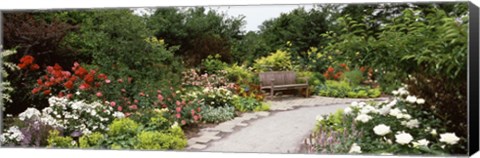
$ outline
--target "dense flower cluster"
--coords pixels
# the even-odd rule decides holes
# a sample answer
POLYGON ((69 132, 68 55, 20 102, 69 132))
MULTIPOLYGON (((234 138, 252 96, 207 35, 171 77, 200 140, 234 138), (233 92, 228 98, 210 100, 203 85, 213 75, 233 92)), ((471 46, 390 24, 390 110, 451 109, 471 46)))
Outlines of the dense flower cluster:
POLYGON ((34 63, 35 58, 33 56, 29 55, 27 55, 23 56, 20 60, 20 62, 17 66, 21 69, 28 69, 32 71, 37 70, 40 68, 38 64, 34 63))

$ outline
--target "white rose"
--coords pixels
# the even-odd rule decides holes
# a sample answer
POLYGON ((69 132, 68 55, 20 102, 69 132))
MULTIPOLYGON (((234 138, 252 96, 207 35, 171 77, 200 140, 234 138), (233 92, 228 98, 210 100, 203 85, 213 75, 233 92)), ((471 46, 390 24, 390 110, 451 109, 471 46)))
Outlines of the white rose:
POLYGON ((354 145, 353 143, 350 149, 349 153, 362 153, 361 148, 362 147, 358 146, 355 142, 354 145))
POLYGON ((353 110, 349 107, 346 107, 344 110, 344 114, 347 115, 349 115, 352 111, 353 110))
POLYGON ((383 124, 382 124, 375 126, 373 129, 375 133, 376 134, 380 136, 383 136, 391 132, 390 127, 383 124))
POLYGON ((428 146, 428 145, 430 142, 429 141, 425 139, 422 139, 415 142, 412 142, 412 143, 414 147, 423 146, 428 146))
POLYGON ((365 114, 362 114, 358 115, 355 119, 356 121, 360 121, 364 123, 368 122, 372 117, 368 115, 365 114))
POLYGON ((413 137, 409 134, 402 131, 402 132, 396 135, 395 134, 396 141, 399 145, 400 144, 404 145, 410 143, 413 139, 413 137))
POLYGON ((417 100, 418 99, 414 96, 407 96, 406 101, 410 103, 415 103, 417 100))
POLYGON ((397 116, 402 114, 400 110, 397 108, 395 108, 389 111, 389 115, 396 117, 397 117, 397 116))
POLYGON ((416 119, 412 119, 414 120, 409 120, 406 124, 405 126, 411 129, 414 128, 418 128, 419 126, 419 121, 416 119))
POLYGON ((417 99, 416 103, 419 104, 424 104, 425 102, 425 100, 421 98, 417 99))
POLYGON ((453 145, 455 144, 460 140, 459 137, 456 136, 455 133, 443 133, 445 134, 440 134, 440 138, 441 137, 439 141, 442 142, 444 142, 448 144, 453 145))

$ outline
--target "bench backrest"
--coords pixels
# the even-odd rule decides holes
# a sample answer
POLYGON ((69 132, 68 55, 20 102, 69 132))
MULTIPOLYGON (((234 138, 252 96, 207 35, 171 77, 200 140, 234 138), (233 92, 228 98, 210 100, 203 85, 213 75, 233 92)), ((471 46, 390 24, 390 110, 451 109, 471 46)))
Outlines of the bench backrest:
POLYGON ((264 72, 259 74, 259 77, 261 86, 270 86, 271 82, 271 79, 274 79, 274 85, 284 85, 295 84, 296 82, 296 73, 292 71, 272 71, 270 72, 264 72))

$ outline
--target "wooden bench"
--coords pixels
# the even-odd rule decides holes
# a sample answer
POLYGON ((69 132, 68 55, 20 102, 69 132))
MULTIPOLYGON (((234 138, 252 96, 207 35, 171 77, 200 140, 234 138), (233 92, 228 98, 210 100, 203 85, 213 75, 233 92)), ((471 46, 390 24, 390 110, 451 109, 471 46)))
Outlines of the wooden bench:
POLYGON ((308 91, 308 79, 304 78, 301 79, 305 80, 305 83, 297 83, 297 79, 296 74, 295 72, 287 71, 273 71, 269 72, 264 72, 259 74, 260 84, 261 89, 264 90, 269 90, 270 92, 270 96, 273 97, 275 91, 289 90, 296 89, 305 89, 306 93, 305 97, 308 97, 309 92, 308 91))

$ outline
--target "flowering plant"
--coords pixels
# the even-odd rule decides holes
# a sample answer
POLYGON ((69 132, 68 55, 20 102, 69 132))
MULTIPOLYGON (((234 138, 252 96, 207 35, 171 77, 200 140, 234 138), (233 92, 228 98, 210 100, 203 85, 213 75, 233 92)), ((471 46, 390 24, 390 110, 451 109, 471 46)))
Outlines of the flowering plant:
MULTIPOLYGON (((361 133, 361 137, 341 139, 343 147, 332 151, 336 152, 365 153, 373 153, 380 154, 384 153, 399 154, 453 154, 465 149, 465 139, 459 137, 454 133, 447 131, 444 123, 437 118, 428 111, 421 109, 417 106, 426 103, 424 99, 409 95, 408 91, 403 88, 401 88, 394 93, 398 95, 391 100, 378 103, 374 102, 369 103, 361 102, 354 102, 348 107, 343 110, 343 121, 338 121, 335 125, 327 124, 322 124, 318 131, 329 131, 335 127, 341 127, 345 128, 347 132, 352 132, 352 128, 361 133)), ((323 147, 313 151, 321 152, 323 149, 331 151, 333 147, 323 147)), ((324 122, 324 119, 319 119, 319 122, 324 122)), ((316 148, 314 144, 309 147, 316 148)), ((315 138, 318 139, 326 139, 324 138, 315 138)))

